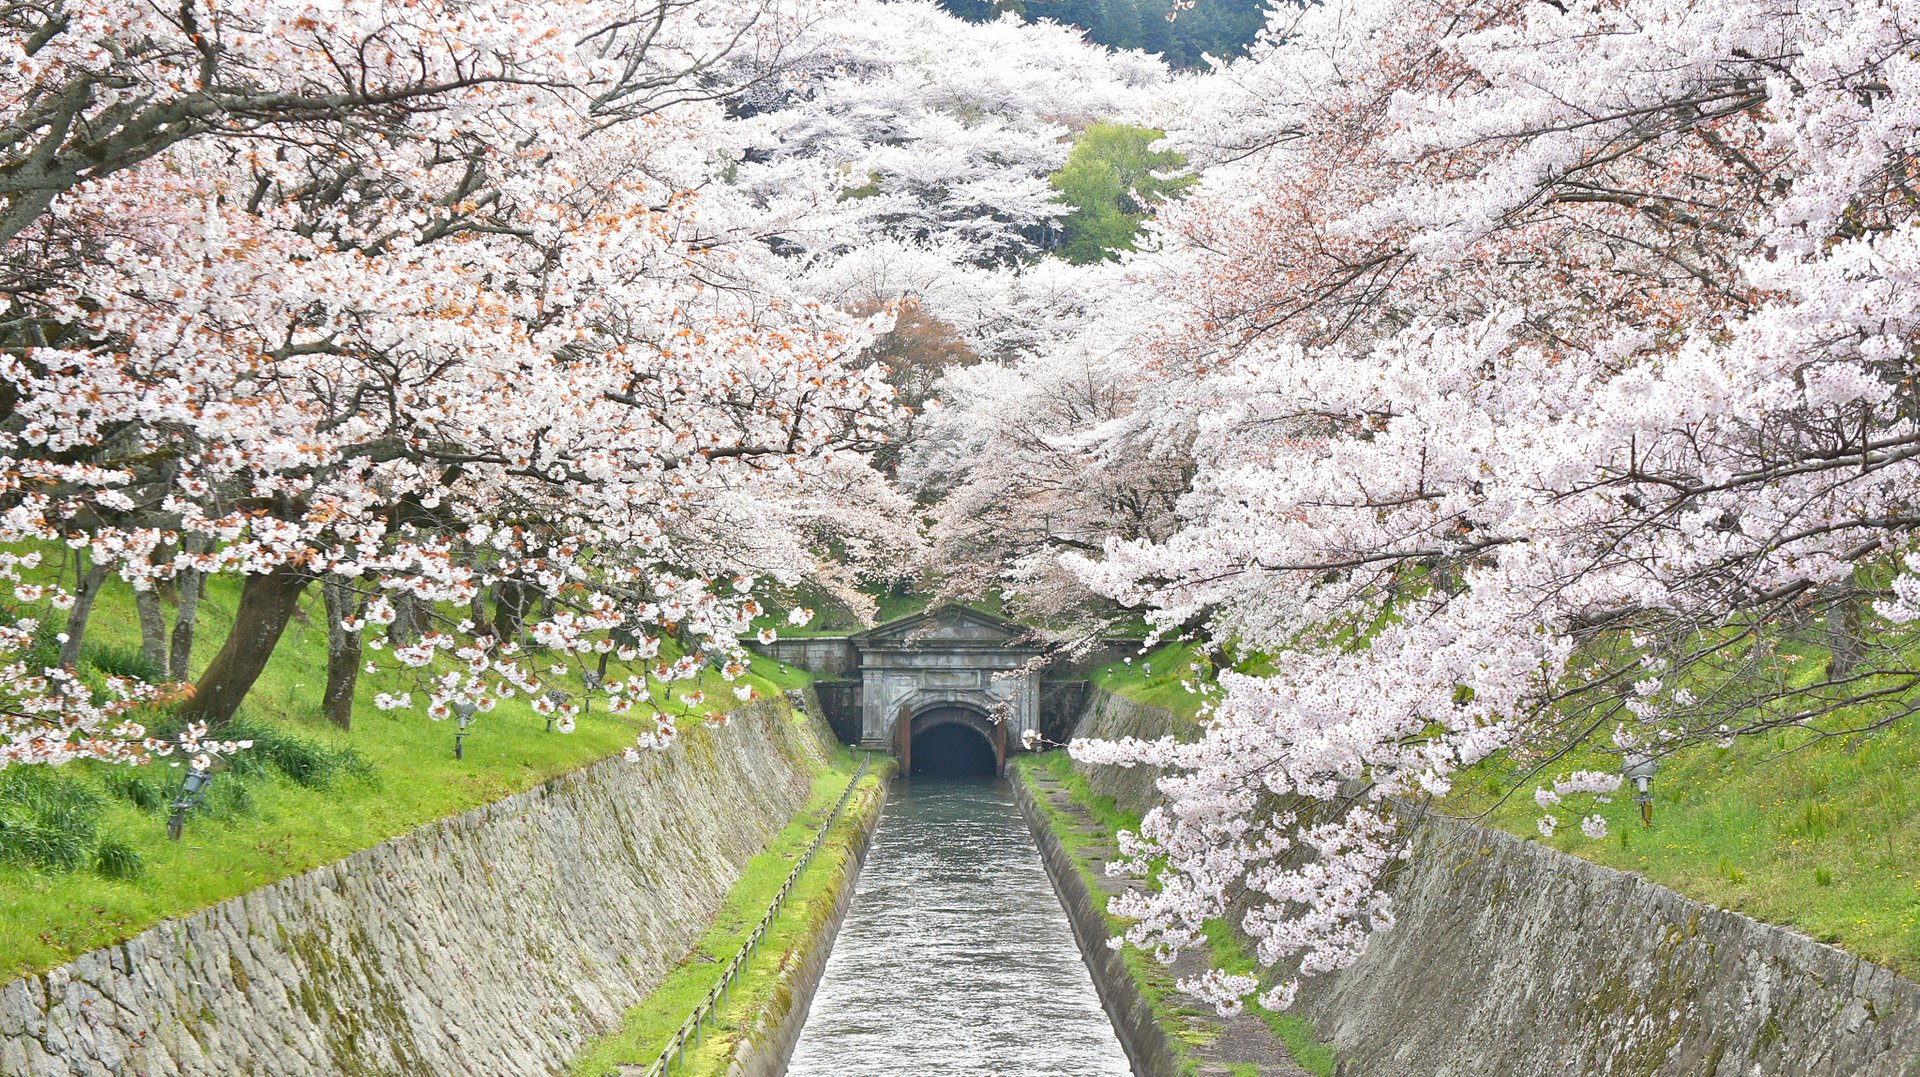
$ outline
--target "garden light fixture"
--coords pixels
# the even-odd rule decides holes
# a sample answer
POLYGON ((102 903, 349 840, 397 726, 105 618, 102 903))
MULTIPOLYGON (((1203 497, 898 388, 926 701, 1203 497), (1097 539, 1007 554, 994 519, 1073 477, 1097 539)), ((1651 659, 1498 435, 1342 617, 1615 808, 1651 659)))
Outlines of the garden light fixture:
POLYGON ((195 767, 189 769, 171 806, 172 812, 167 825, 169 839, 177 841, 181 838, 186 814, 201 803, 212 776, 210 771, 195 767))
POLYGON ((1634 785, 1635 791, 1634 800, 1640 807, 1642 827, 1651 827, 1652 817, 1650 784, 1659 767, 1659 761, 1654 757, 1638 753, 1628 753, 1623 757, 1622 776, 1634 785))
POLYGON ((454 756, 457 760, 463 758, 463 739, 469 732, 478 708, 472 703, 465 701, 455 701, 451 706, 457 725, 454 756))

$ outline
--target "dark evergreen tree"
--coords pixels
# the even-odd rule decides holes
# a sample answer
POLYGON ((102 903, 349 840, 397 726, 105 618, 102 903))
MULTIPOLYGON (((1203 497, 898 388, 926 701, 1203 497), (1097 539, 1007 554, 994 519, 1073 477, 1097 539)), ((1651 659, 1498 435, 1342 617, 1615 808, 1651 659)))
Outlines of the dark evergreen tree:
POLYGON ((1268 0, 1202 0, 1170 21, 1171 0, 938 0, 939 6, 955 16, 972 21, 986 21, 1011 12, 1029 22, 1047 20, 1082 28, 1092 42, 1110 47, 1138 49, 1162 55, 1172 67, 1201 67, 1206 55, 1223 58, 1244 54, 1265 23, 1268 0))

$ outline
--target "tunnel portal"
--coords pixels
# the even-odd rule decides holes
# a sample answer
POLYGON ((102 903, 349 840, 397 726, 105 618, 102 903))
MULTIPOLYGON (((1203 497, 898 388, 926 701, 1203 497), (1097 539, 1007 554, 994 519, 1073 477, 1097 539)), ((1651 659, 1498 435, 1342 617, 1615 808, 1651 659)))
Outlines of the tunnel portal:
POLYGON ((997 775, 1003 772, 1005 753, 1004 728, 972 710, 959 707, 935 707, 910 719, 911 741, 904 753, 910 774, 936 776, 978 776, 997 775))
POLYGON ((1028 735, 1051 732, 1052 739, 1064 739, 1086 687, 1085 681, 1058 681, 1043 694, 1039 669, 1044 646, 1027 626, 978 610, 949 603, 848 636, 795 637, 757 646, 764 653, 823 675, 814 685, 822 708, 842 741, 870 750, 891 752, 899 758, 904 773, 933 773, 932 767, 957 767, 976 773, 987 758, 993 773, 1003 773, 1009 753, 1025 749, 1028 735))

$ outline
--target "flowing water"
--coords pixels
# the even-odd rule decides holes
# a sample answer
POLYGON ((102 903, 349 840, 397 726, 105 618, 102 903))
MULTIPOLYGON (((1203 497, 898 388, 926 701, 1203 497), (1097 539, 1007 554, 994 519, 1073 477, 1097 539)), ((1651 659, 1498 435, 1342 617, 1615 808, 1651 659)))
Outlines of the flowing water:
POLYGON ((1093 986, 1066 918, 1006 783, 1000 779, 919 777, 896 782, 788 1070, 789 1077, 934 1077, 939 1076, 1126 1077, 1130 1068, 1093 986))

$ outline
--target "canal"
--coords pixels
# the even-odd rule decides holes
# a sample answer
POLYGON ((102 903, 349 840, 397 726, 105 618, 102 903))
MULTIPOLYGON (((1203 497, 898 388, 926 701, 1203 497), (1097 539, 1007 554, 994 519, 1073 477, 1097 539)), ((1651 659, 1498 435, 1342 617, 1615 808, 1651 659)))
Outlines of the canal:
POLYGON ((1048 1075, 1052 1077, 1125 1077, 1131 1069, 1091 981, 1067 921, 1005 779, 917 776, 896 781, 789 1067, 789 1077, 935 1077, 939 1075, 1048 1075))

